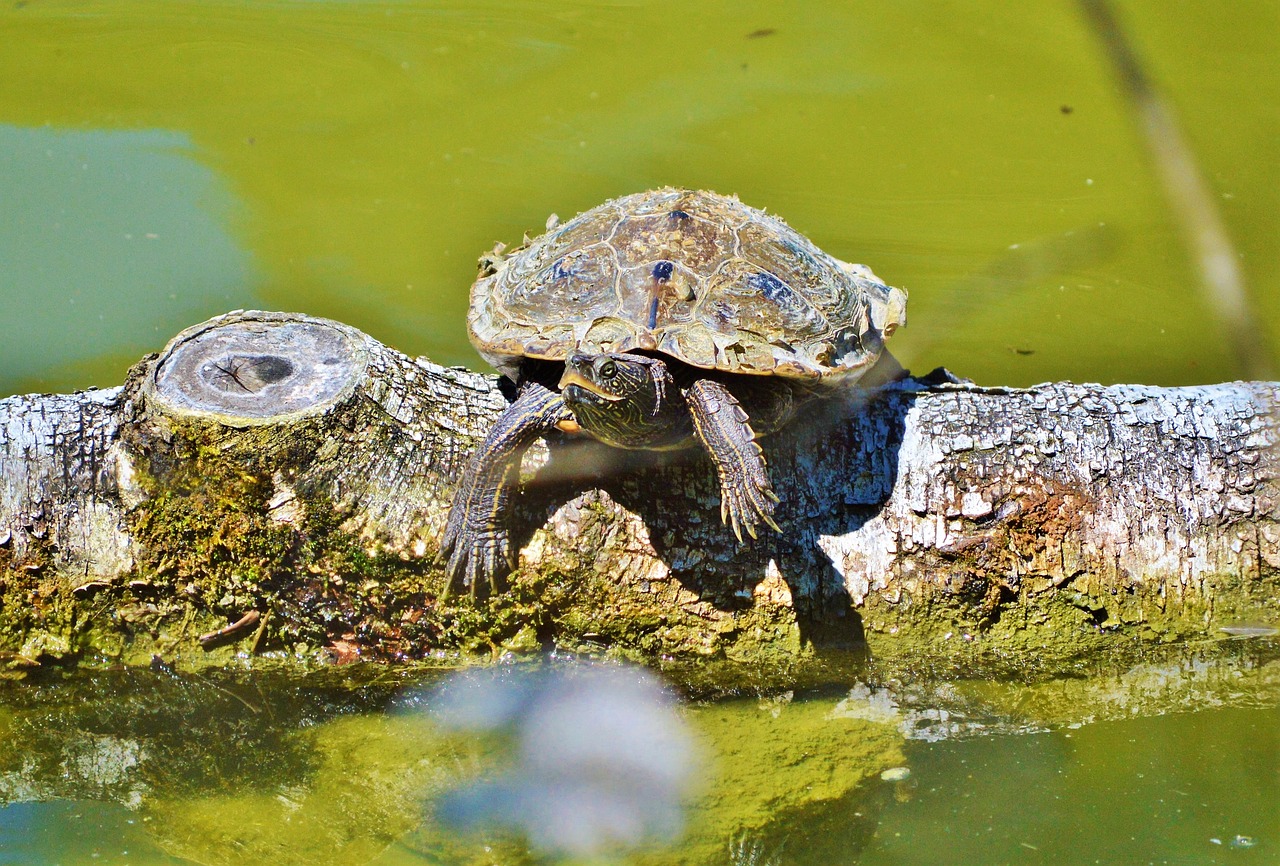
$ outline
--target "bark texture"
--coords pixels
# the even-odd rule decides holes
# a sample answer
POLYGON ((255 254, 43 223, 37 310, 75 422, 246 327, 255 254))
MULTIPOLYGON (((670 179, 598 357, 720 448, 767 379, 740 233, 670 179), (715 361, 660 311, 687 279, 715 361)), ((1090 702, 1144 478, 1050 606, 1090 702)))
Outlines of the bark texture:
POLYGON ((822 405, 763 445, 777 493, 780 532, 741 546, 720 522, 719 489, 712 465, 695 451, 669 456, 627 454, 564 436, 531 450, 511 517, 523 562, 507 590, 486 601, 439 598, 445 582, 433 560, 453 486, 468 454, 508 402, 495 378, 407 357, 340 323, 278 313, 236 312, 193 327, 138 364, 122 387, 73 395, 15 396, 0 402, 0 644, 11 666, 59 655, 223 663, 236 652, 391 658, 543 647, 613 647, 650 654, 707 654, 752 659, 838 645, 861 645, 879 656, 932 667, 991 663, 1058 669, 1097 649, 1210 634, 1227 625, 1274 625, 1279 617, 1280 509, 1274 382, 1175 388, 1054 383, 1023 390, 913 379, 822 405), (211 654, 198 641, 253 612, 258 626, 211 654))

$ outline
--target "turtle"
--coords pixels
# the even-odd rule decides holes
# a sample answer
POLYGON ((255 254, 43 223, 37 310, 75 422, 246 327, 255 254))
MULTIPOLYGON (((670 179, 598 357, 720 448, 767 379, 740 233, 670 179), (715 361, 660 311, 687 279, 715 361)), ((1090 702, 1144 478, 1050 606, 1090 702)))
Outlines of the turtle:
POLYGON ((484 359, 516 384, 516 397, 468 461, 454 495, 439 551, 453 587, 494 588, 516 565, 504 517, 524 451, 539 438, 554 431, 586 435, 622 449, 667 450, 701 446, 708 453, 721 481, 721 518, 741 541, 764 525, 780 532, 774 516, 778 501, 757 439, 789 422, 803 403, 903 371, 884 350, 884 340, 905 323, 906 292, 883 283, 868 267, 835 259, 776 216, 714 192, 667 187, 612 199, 561 224, 553 214, 543 234, 508 252, 500 245, 481 259, 480 273, 471 290, 468 323, 470 339, 484 359))

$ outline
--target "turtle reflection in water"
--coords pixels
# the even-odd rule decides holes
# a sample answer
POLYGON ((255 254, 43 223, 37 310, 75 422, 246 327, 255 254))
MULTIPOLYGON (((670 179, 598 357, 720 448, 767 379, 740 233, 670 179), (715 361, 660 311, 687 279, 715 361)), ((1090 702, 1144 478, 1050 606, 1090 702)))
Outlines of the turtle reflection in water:
POLYGON ((717 467, 722 493, 721 517, 740 539, 763 524, 778 529, 773 515, 777 501, 757 439, 788 422, 798 405, 856 383, 881 360, 884 339, 905 323, 905 292, 885 285, 868 268, 835 260, 776 217, 716 193, 666 188, 615 199, 575 217, 504 256, 500 248, 482 260, 480 276, 472 288, 468 322, 471 339, 485 359, 518 384, 518 396, 470 460, 453 501, 440 549, 453 587, 493 582, 515 566, 505 519, 509 494, 517 479, 521 454, 540 436, 552 430, 579 431, 619 448, 661 450, 702 446, 717 467))

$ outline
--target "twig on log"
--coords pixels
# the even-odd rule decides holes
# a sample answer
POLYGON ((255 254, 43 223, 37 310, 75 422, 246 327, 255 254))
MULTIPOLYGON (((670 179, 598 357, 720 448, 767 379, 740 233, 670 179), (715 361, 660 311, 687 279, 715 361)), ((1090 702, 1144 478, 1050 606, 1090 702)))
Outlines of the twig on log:
POLYGON ((207 650, 216 648, 240 640, 250 629, 259 624, 260 614, 256 611, 250 611, 237 621, 217 630, 200 635, 197 640, 201 647, 207 650))

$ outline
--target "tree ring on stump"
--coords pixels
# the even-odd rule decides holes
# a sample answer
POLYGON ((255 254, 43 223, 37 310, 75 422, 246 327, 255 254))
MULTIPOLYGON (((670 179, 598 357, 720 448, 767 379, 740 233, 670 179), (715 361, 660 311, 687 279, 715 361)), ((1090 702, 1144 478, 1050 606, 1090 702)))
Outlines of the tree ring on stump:
POLYGON ((238 310, 184 330, 169 342, 145 379, 142 388, 152 406, 170 414, 204 417, 233 427, 280 423, 290 418, 319 414, 346 399, 364 376, 368 361, 365 335, 338 322, 293 314, 238 310))

